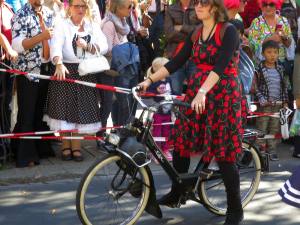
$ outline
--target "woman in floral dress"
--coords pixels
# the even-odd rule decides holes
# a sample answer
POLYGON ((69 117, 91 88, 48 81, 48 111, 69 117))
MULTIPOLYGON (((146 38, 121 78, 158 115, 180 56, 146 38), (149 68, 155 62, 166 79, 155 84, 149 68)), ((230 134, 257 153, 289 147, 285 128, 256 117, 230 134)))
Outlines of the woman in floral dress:
POLYGON ((255 60, 257 64, 263 59, 262 52, 262 45, 264 41, 271 40, 275 41, 280 44, 279 55, 279 59, 283 64, 287 60, 294 60, 294 54, 287 55, 287 52, 294 52, 294 43, 290 26, 287 19, 277 14, 277 10, 281 8, 282 1, 276 0, 260 0, 259 3, 263 14, 253 20, 249 29, 249 37, 248 35, 250 46, 253 51, 255 56, 255 60))
MULTIPOLYGON (((181 110, 189 120, 179 118, 176 121, 171 136, 172 144, 174 144, 173 163, 175 169, 180 173, 187 173, 190 162, 190 155, 199 152, 204 152, 204 160, 209 161, 213 156, 218 163, 226 189, 228 207, 225 225, 238 225, 243 218, 243 212, 241 204, 239 181, 239 174, 235 164, 236 158, 236 154, 241 151, 241 147, 243 130, 241 124, 241 87, 237 72, 237 54, 239 43, 239 36, 234 26, 226 22, 228 19, 222 0, 194 0, 195 8, 198 19, 202 20, 203 25, 197 29, 188 36, 182 49, 177 56, 158 71, 149 77, 139 85, 145 90, 154 82, 164 78, 178 69, 191 57, 197 66, 196 72, 192 74, 188 82, 188 88, 186 93, 185 102, 191 103, 191 109, 182 108, 181 110)), ((160 204, 171 206, 179 202, 180 189, 173 184, 170 192, 160 200, 160 204)))

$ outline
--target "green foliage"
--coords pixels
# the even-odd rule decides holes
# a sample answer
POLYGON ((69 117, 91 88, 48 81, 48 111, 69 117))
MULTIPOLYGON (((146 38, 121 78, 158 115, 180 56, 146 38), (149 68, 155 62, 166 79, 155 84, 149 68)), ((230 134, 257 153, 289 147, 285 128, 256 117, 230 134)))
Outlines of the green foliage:
MULTIPOLYGON (((173 4, 178 0, 169 0, 169 2, 168 0, 169 4, 173 4)), ((299 1, 300 1, 300 0, 299 0, 299 1)))

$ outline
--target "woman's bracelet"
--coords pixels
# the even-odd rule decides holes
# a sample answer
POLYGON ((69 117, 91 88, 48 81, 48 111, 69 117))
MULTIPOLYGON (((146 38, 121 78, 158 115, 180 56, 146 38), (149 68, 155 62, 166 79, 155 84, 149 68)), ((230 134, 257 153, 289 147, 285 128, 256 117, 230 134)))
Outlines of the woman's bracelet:
POLYGON ((205 95, 207 94, 207 91, 205 89, 201 88, 198 90, 198 93, 201 93, 205 95))
POLYGON ((146 79, 149 79, 153 85, 154 82, 150 76, 146 79))

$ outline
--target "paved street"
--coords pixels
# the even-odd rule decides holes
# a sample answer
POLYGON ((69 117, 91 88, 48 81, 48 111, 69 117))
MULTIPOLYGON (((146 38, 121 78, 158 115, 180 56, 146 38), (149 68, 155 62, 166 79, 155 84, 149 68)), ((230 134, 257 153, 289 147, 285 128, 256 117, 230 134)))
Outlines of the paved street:
MULTIPOLYGON (((73 179, 71 180, 64 180, 33 184, 4 186, 0 187, 0 224, 11 225, 27 224, 34 225, 54 225, 52 224, 71 225, 80 224, 76 214, 75 205, 75 194, 79 179, 73 179)), ((286 205, 281 202, 276 192, 289 174, 288 172, 276 173, 271 173, 263 177, 259 190, 254 199, 245 209, 245 225, 252 225, 257 224, 266 225, 270 224, 275 225, 295 225, 300 223, 300 215, 298 209, 286 205)), ((188 224, 192 225, 201 224, 213 225, 221 224, 222 218, 217 217, 207 211, 200 205, 190 202, 181 209, 170 209, 162 207, 164 218, 159 220, 145 213, 138 223, 142 225, 159 224, 171 224, 184 225, 188 224)), ((162 188, 158 194, 160 195, 168 190, 168 182, 166 178, 163 174, 157 172, 155 177, 158 188, 162 188)))
MULTIPOLYGON (((75 225, 80 224, 75 209, 75 194, 79 181, 76 177, 83 173, 85 169, 93 160, 86 159, 86 165, 71 163, 68 165, 64 165, 65 170, 61 170, 60 176, 56 176, 52 171, 45 172, 47 167, 50 168, 55 165, 40 166, 35 168, 29 168, 23 169, 28 181, 30 175, 34 177, 31 181, 36 181, 39 183, 20 184, 16 184, 27 180, 20 177, 21 169, 10 169, 0 171, 0 180, 3 186, 0 186, 0 224, 11 225, 19 225, 23 224, 34 225, 75 225), (13 170, 15 175, 14 179, 10 179, 2 174, 11 172, 13 170)), ((245 220, 243 224, 248 225, 300 225, 300 219, 299 209, 288 206, 280 201, 277 191, 289 176, 292 169, 299 164, 299 160, 289 158, 291 151, 290 146, 281 145, 280 150, 281 162, 276 162, 271 164, 271 172, 264 175, 260 184, 259 190, 254 199, 245 209, 245 220)), ((164 224, 189 225, 203 224, 208 225, 221 225, 224 218, 216 216, 210 213, 202 206, 189 201, 182 209, 170 209, 162 206, 162 210, 164 215, 163 219, 159 220, 145 213, 138 223, 141 225, 164 224)), ((152 165, 159 196, 168 191, 169 185, 168 177, 156 165, 152 165)), ((92 146, 85 145, 86 149, 92 149, 92 146)))

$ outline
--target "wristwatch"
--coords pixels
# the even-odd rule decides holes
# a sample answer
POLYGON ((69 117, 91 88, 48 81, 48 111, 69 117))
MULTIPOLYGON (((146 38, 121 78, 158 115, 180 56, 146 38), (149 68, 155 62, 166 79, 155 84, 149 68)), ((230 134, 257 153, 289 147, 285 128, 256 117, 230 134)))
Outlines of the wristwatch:
POLYGON ((201 88, 198 90, 198 92, 203 94, 206 95, 207 93, 207 91, 205 89, 201 88))

